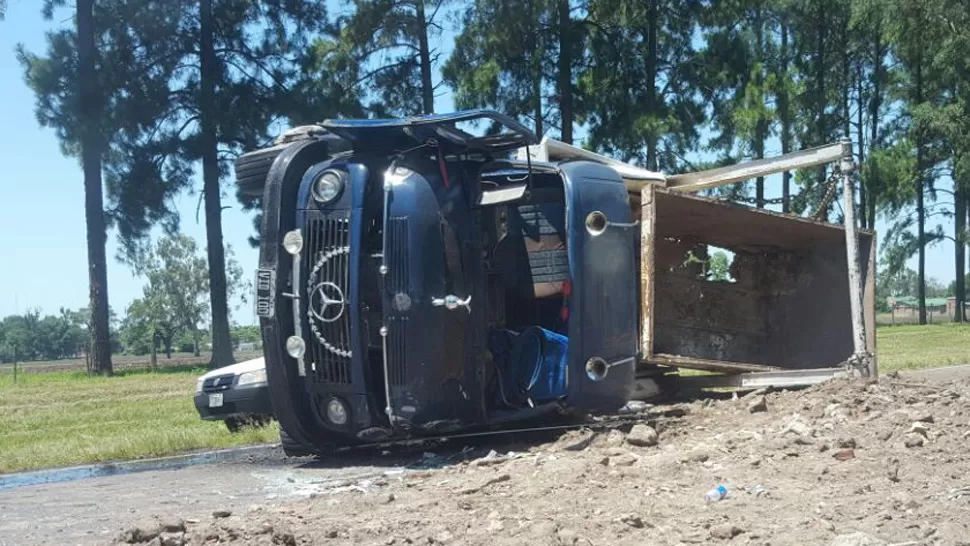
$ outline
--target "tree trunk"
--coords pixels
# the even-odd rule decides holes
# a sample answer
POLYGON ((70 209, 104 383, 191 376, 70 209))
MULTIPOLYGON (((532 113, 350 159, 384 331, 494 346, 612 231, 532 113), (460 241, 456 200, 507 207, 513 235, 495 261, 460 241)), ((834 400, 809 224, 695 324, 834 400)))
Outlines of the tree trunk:
MULTIPOLYGON (((763 93, 764 83, 764 64, 765 60, 764 49, 764 24, 760 2, 755 8, 756 57, 755 61, 759 66, 756 76, 756 85, 759 91, 763 93)), ((755 159, 763 159, 765 143, 767 136, 767 121, 763 114, 759 112, 756 127, 754 142, 755 159)), ((756 178, 756 208, 764 208, 765 204, 764 181, 764 176, 756 178)), ((764 107, 763 103, 758 107, 764 107)))
POLYGON ((559 59, 558 82, 559 103, 562 130, 560 140, 568 144, 573 144, 573 125, 574 119, 572 81, 572 61, 571 54, 572 43, 570 5, 569 0, 558 0, 559 34, 559 59))
POLYGON ((954 226, 956 275, 955 280, 955 305, 954 322, 964 322, 964 309, 966 298, 965 285, 966 265, 965 256, 966 242, 963 237, 963 233, 966 227, 967 214, 966 205, 966 194, 962 177, 954 176, 954 194, 955 212, 954 226))
MULTIPOLYGON (((789 52, 789 38, 787 20, 783 17, 781 24, 781 44, 780 49, 781 73, 781 88, 778 100, 781 122, 781 133, 780 137, 782 153, 786 154, 791 151, 792 145, 790 103, 788 92, 789 76, 788 72, 789 52)), ((783 171, 782 176, 782 190, 783 212, 790 213, 791 199, 791 171, 783 171)))
POLYGON ((530 3, 531 8, 530 13, 529 40, 527 44, 531 53, 530 61, 531 65, 531 107, 534 119, 534 130, 540 139, 544 133, 544 124, 542 102, 542 53, 539 26, 538 24, 540 15, 536 3, 530 3))
POLYGON ((850 107, 852 86, 851 85, 851 60, 849 48, 848 15, 846 13, 843 20, 842 35, 842 42, 843 46, 842 59, 842 101, 843 133, 842 137, 847 138, 851 138, 851 111, 850 107))
POLYGON ((194 357, 200 357, 200 340, 196 329, 196 333, 193 334, 193 339, 194 357))
MULTIPOLYGON (((659 117, 656 85, 658 66, 658 49, 659 11, 658 0, 648 0, 648 14, 645 40, 647 44, 647 51, 645 59, 646 91, 646 114, 654 119, 659 117)), ((647 163, 646 168, 652 170, 659 170, 657 159, 658 151, 658 139, 651 128, 646 141, 647 153, 647 163)))
POLYGON ((157 362, 157 353, 158 337, 153 326, 152 330, 151 341, 150 364, 150 371, 157 371, 158 367, 157 362))
MULTIPOLYGON (((877 19, 874 33, 873 82, 873 92, 870 104, 870 157, 872 157, 872 152, 879 147, 879 117, 882 95, 883 60, 885 55, 881 39, 881 19, 877 19)), ((877 194, 879 186, 879 180, 870 179, 866 181, 868 188, 868 203, 869 209, 867 217, 869 223, 867 227, 871 229, 875 229, 875 211, 877 194)))
POLYGON ((417 0, 416 5, 419 36, 419 47, 422 102, 423 111, 426 115, 434 112, 434 92, 432 80, 432 71, 428 33, 428 23, 425 12, 424 0, 417 0))
MULTIPOLYGON (((924 146, 922 137, 917 133, 916 138, 916 175, 915 180, 916 190, 918 223, 917 230, 918 258, 918 289, 919 311, 919 324, 926 324, 926 307, 925 303, 926 295, 925 270, 925 217, 924 194, 924 146)), ((919 105, 923 102, 922 90, 922 58, 916 60, 915 73, 915 100, 913 106, 919 105)))
MULTIPOLYGON (((856 72, 857 109, 858 169, 861 170, 865 160, 864 151, 864 139, 865 135, 864 126, 864 101, 863 78, 863 70, 862 61, 857 62, 856 72)), ((867 201, 868 193, 865 179, 860 176, 859 197, 859 226, 865 229, 868 225, 867 218, 868 209, 868 205, 867 201)))
POLYGON ((77 46, 79 62, 77 75, 79 91, 79 113, 82 127, 81 150, 84 184, 89 283, 89 305, 92 314, 90 329, 92 352, 92 369, 98 374, 109 375, 113 372, 110 341, 106 255, 106 228, 103 206, 102 167, 102 137, 100 129, 100 119, 102 106, 95 62, 97 54, 93 21, 93 0, 77 0, 77 46))
POLYGON ((212 323, 212 340, 213 350, 210 365, 213 369, 232 364, 233 359, 228 316, 227 285, 221 216, 221 204, 218 156, 218 141, 215 117, 214 93, 216 74, 216 61, 213 42, 214 36, 212 17, 212 0, 200 0, 201 53, 200 68, 200 117, 206 227, 212 323))
MULTIPOLYGON (((826 99, 826 85, 825 77, 827 68, 825 62, 826 32, 825 7, 822 2, 818 2, 818 16, 815 22, 817 27, 817 38, 816 95, 817 119, 816 126, 816 140, 815 145, 823 145, 827 137, 827 126, 825 117, 826 99)), ((826 169, 823 165, 818 172, 818 182, 823 184, 826 179, 826 169)))

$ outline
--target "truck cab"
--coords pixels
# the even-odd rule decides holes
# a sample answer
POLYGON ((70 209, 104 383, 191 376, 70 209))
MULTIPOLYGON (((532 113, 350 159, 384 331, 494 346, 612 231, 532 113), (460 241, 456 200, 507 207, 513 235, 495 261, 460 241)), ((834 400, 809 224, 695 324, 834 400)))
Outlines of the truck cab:
POLYGON ((274 146, 271 157, 261 149, 241 157, 236 166, 252 180, 255 164, 264 165, 257 302, 274 411, 289 442, 310 449, 450 432, 499 424, 563 410, 616 410, 627 402, 632 388, 638 348, 637 242, 627 189, 615 170, 594 161, 543 162, 515 159, 514 152, 538 143, 537 136, 516 121, 495 112, 474 111, 404 120, 327 121, 317 135, 274 146), (465 129, 485 126, 484 136, 465 129))

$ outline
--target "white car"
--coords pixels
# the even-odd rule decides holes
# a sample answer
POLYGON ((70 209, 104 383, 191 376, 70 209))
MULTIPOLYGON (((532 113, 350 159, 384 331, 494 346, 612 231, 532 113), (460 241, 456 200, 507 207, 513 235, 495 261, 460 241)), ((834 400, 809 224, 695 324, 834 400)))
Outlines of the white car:
POLYGON ((194 400, 196 408, 203 420, 223 420, 230 432, 235 432, 245 425, 264 425, 272 419, 273 413, 267 383, 264 357, 260 357, 213 370, 198 378, 194 400))

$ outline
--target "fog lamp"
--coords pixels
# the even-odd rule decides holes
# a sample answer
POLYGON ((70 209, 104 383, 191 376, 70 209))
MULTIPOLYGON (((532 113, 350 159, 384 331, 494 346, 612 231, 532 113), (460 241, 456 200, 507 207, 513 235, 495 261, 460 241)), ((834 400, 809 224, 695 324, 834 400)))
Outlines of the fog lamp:
POLYGON ((302 249, 304 241, 301 233, 298 229, 287 232, 284 236, 283 241, 283 247, 290 255, 298 255, 302 249))
POLYGON ((286 351, 292 358, 301 358, 305 353, 306 346, 304 341, 300 337, 294 336, 287 337, 286 346, 286 351))
POLYGON ((342 426, 346 424, 348 419, 348 412, 344 403, 340 400, 336 398, 331 398, 327 405, 327 419, 335 425, 342 426))

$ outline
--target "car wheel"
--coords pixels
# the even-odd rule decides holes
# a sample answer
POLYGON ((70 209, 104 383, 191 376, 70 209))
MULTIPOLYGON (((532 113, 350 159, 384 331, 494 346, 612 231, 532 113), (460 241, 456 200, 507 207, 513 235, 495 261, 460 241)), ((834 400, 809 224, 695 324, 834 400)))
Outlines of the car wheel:
POLYGON ((284 454, 288 457, 305 457, 318 455, 316 453, 304 445, 297 442, 290 437, 281 426, 280 431, 281 444, 284 454))
POLYGON ((227 418, 224 422, 227 428, 230 433, 235 433, 239 431, 245 423, 244 424, 243 420, 237 417, 230 417, 232 418, 227 418))
POLYGON ((266 415, 249 415, 245 416, 232 417, 225 420, 225 423, 228 430, 233 433, 237 432, 242 428, 246 426, 257 427, 262 427, 268 425, 272 420, 270 416, 266 415))

